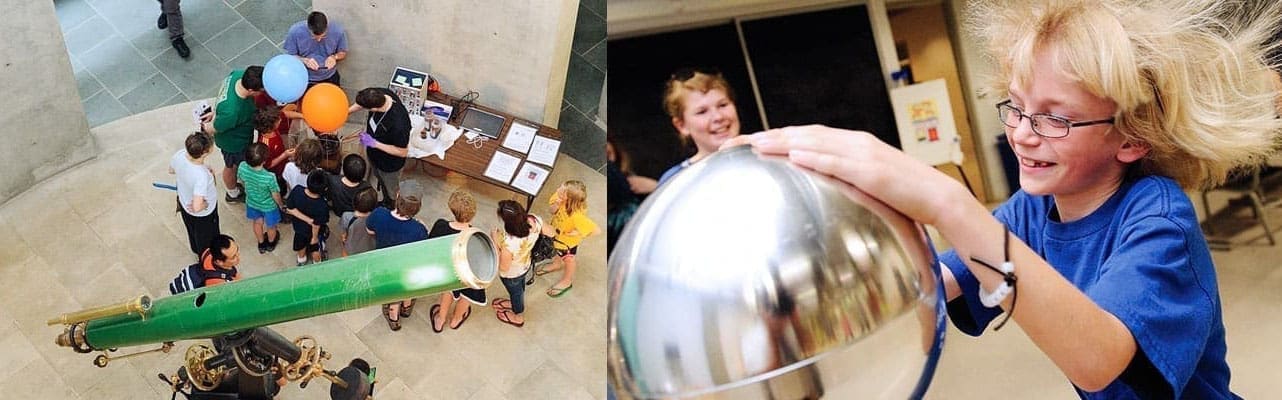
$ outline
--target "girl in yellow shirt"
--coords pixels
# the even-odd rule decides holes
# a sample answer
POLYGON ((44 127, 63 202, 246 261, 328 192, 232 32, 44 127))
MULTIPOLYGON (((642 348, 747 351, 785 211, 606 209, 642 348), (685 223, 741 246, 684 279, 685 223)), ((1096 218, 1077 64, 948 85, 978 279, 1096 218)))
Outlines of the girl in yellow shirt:
POLYGON ((575 258, 579 244, 587 237, 597 232, 597 225, 587 217, 586 186, 582 181, 570 180, 560 186, 550 201, 552 213, 551 223, 545 227, 545 234, 554 237, 554 246, 557 255, 549 267, 536 271, 537 276, 564 269, 564 273, 559 281, 547 290, 547 294, 552 297, 560 297, 571 289, 577 265, 575 258))

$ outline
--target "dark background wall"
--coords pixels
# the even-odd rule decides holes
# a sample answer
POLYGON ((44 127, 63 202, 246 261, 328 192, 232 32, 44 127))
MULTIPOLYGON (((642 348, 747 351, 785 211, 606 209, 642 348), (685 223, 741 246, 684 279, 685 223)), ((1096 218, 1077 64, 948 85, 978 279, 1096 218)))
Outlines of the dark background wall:
POLYGON ((890 103, 883 81, 866 9, 864 5, 743 21, 744 36, 764 104, 758 104, 753 94, 743 50, 733 21, 713 26, 608 41, 611 94, 608 99, 610 138, 631 154, 634 173, 656 177, 668 168, 693 154, 693 148, 684 148, 662 106, 662 93, 665 82, 675 70, 685 67, 714 67, 723 73, 735 92, 742 133, 757 132, 764 127, 759 111, 764 108, 770 127, 816 123, 875 132, 887 142, 899 146, 890 103))
POLYGON ((609 135, 614 142, 629 152, 635 174, 657 177, 669 167, 692 155, 694 147, 684 148, 670 119, 663 110, 662 100, 664 85, 675 70, 688 67, 706 68, 713 67, 721 71, 731 85, 736 97, 735 101, 743 132, 755 132, 762 128, 757 106, 752 94, 748 73, 734 25, 728 23, 709 27, 608 41, 611 94, 607 99, 609 118, 609 135))

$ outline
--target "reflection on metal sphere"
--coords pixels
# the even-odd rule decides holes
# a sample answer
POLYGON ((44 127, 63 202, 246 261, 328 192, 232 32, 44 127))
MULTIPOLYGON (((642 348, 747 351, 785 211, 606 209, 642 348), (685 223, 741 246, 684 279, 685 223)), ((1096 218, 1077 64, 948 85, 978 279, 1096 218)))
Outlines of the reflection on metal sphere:
POLYGON ((761 158, 745 146, 722 151, 684 171, 647 199, 619 240, 609 262, 608 366, 611 383, 620 398, 697 398, 742 399, 854 398, 904 398, 920 396, 929 382, 942 344, 943 306, 937 269, 921 232, 909 219, 851 187, 777 159, 761 158))

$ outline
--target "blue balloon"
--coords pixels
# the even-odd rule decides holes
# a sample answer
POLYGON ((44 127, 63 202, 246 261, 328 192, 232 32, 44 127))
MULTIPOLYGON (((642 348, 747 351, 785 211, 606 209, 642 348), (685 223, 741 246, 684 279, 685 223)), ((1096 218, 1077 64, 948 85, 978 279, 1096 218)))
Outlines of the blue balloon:
POLYGON ((305 91, 308 81, 308 75, 306 67, 297 57, 285 54, 275 56, 265 65, 262 76, 263 85, 270 96, 278 102, 292 102, 301 98, 305 91))

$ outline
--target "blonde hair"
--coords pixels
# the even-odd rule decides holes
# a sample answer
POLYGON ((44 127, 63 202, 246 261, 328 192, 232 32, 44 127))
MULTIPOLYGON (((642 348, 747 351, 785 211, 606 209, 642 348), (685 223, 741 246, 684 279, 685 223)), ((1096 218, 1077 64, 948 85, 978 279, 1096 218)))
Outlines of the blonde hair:
POLYGON ((681 81, 674 76, 666 82, 663 98, 664 111, 671 117, 681 119, 684 111, 684 96, 688 93, 694 91, 705 93, 715 89, 720 89, 726 94, 730 101, 734 103, 734 94, 728 82, 719 72, 711 74, 695 70, 690 77, 681 81))
POLYGON ((586 211, 587 207, 586 199, 587 191, 586 185, 582 182, 577 180, 570 180, 563 183, 561 187, 566 190, 563 191, 565 198, 562 199, 562 209, 567 215, 579 211, 586 211))
POLYGON ((448 206, 456 221, 465 223, 469 223, 474 217, 476 213, 476 204, 474 199, 469 192, 459 190, 452 192, 448 200, 448 206))
POLYGON ((1152 148, 1134 167, 1133 173, 1169 176, 1185 188, 1208 187, 1220 184, 1235 167, 1259 164, 1273 150, 1282 121, 1277 118, 1275 103, 1277 92, 1265 54, 1278 44, 1266 44, 1279 21, 1278 5, 1254 5, 1241 1, 1187 0, 1138 1, 1116 0, 1091 1, 1079 0, 1010 1, 980 0, 971 2, 966 25, 983 42, 998 68, 985 92, 1006 98, 1010 85, 1023 86, 1031 79, 1035 55, 1041 50, 1052 56, 1059 73, 1076 81, 1090 93, 1113 101, 1117 107, 1114 126, 1128 141, 1144 143, 1152 148))

